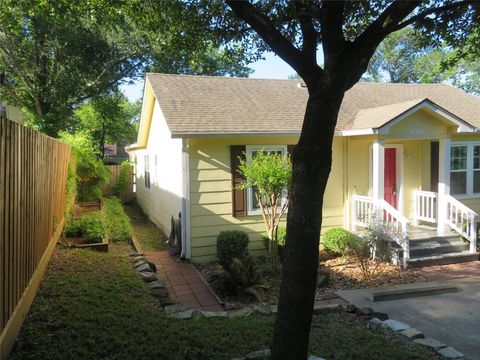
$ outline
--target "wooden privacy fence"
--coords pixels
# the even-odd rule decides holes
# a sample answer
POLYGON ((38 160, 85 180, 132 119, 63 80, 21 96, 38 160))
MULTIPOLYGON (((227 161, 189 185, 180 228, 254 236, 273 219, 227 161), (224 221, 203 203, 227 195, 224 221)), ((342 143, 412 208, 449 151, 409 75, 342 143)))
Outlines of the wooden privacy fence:
POLYGON ((63 228, 67 170, 71 151, 70 146, 33 130, 0 117, 0 287, 0 317, 1 333, 0 338, 1 358, 5 358, 10 350, 32 301, 59 236, 63 228))
POLYGON ((102 191, 104 196, 119 196, 124 203, 131 201, 133 198, 133 168, 134 167, 130 166, 127 174, 127 181, 124 190, 119 194, 116 193, 115 186, 120 178, 121 166, 122 165, 118 164, 113 165, 105 165, 110 172, 110 176, 108 184, 102 187, 102 191))

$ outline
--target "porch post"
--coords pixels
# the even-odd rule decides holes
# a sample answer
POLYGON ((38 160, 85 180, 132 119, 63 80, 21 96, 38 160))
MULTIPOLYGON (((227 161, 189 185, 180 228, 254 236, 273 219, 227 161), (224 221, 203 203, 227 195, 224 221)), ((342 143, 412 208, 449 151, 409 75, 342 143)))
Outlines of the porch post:
POLYGON ((439 165, 438 188, 438 196, 437 201, 438 201, 437 224, 437 233, 444 233, 446 226, 447 204, 445 196, 450 194, 450 151, 451 139, 439 139, 439 165))
POLYGON ((384 147, 384 140, 375 139, 372 145, 372 196, 376 201, 380 200, 384 198, 384 156, 385 152, 384 147))

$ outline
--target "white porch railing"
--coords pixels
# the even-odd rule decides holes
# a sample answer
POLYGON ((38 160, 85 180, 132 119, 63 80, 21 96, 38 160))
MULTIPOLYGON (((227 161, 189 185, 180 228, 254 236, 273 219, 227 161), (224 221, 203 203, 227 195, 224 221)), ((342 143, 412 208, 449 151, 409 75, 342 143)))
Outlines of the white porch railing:
POLYGON ((415 223, 418 223, 418 221, 421 221, 433 223, 437 223, 437 212, 438 204, 437 193, 428 191, 414 191, 415 203, 415 223))
POLYGON ((454 230, 470 242, 470 252, 476 252, 477 234, 477 224, 478 214, 450 195, 445 195, 447 212, 446 217, 446 223, 454 230))
POLYGON ((409 222, 407 218, 383 199, 379 200, 369 197, 356 195, 352 197, 352 223, 353 231, 356 231, 357 227, 367 227, 372 224, 375 218, 380 218, 386 223, 390 238, 398 244, 403 249, 403 266, 406 267, 410 256, 408 230, 408 226, 409 222))

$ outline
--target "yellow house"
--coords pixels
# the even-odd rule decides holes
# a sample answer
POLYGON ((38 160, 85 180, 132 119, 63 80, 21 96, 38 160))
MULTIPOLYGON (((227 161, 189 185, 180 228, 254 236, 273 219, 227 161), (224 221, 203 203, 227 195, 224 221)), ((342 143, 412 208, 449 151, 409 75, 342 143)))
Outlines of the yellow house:
MULTIPOLYGON (((476 252, 477 214, 480 210, 480 99, 445 84, 393 84, 359 83, 346 93, 339 115, 333 146, 333 166, 325 195, 322 231, 334 227, 343 227, 354 231, 369 224, 378 213, 387 224, 392 239, 397 243, 404 265, 420 264, 428 260, 441 263, 451 260, 466 261, 479 256, 476 252), (425 248, 432 250, 426 255, 425 248)), ((181 214, 182 236, 182 256, 197 262, 213 261, 216 251, 216 237, 223 229, 242 229, 250 235, 252 252, 264 251, 261 236, 265 228, 250 191, 231 190, 237 180, 236 165, 238 156, 249 156, 256 150, 273 150, 285 153, 296 144, 301 129, 308 90, 297 80, 276 80, 155 74, 146 75, 142 112, 137 142, 128 148, 136 164, 136 198, 152 220, 168 234, 172 216, 176 218, 181 214)))

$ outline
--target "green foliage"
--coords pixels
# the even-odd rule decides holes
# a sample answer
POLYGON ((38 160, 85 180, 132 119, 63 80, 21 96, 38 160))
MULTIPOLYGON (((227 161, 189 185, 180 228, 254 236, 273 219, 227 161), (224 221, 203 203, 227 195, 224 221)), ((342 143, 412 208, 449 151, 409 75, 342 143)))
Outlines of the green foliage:
POLYGON ((256 267, 252 258, 248 253, 241 258, 233 257, 227 265, 223 266, 223 271, 217 273, 213 275, 212 280, 216 289, 222 293, 229 295, 237 295, 248 294, 254 296, 258 301, 263 302, 265 299, 265 290, 267 287, 264 282, 262 271, 256 267))
POLYGON ((132 232, 132 226, 129 217, 125 213, 121 203, 120 199, 113 197, 108 197, 110 198, 105 198, 103 202, 105 214, 105 222, 106 232, 110 241, 115 242, 126 242, 131 240, 132 232))
MULTIPOLYGON (((280 246, 285 246, 286 236, 286 227, 281 227, 279 226, 277 230, 277 244, 280 246)), ((265 232, 262 236, 262 239, 264 243, 265 248, 268 250, 269 248, 269 241, 270 241, 268 233, 265 232)))
MULTIPOLYGON (((243 189, 253 187, 258 195, 270 199, 273 195, 280 199, 284 189, 289 188, 291 181, 292 170, 290 157, 275 152, 265 151, 260 151, 249 161, 241 160, 239 167, 239 172, 247 179, 237 187, 243 189)), ((265 199, 262 203, 266 204, 268 203, 265 199)))
POLYGON ((125 190, 128 183, 129 177, 131 173, 132 166, 128 160, 126 160, 121 163, 120 168, 119 176, 114 188, 116 194, 119 195, 125 190))
POLYGON ((82 134, 75 134, 61 133, 61 139, 71 145, 76 162, 76 170, 78 194, 77 199, 80 201, 86 201, 100 199, 102 194, 101 185, 106 184, 109 179, 109 171, 102 162, 95 154, 93 145, 89 138, 82 134))
POLYGON ((73 210, 75 205, 75 201, 77 194, 77 178, 71 162, 70 164, 69 162, 67 170, 66 188, 65 209, 64 216, 65 220, 65 224, 67 224, 71 221, 73 214, 73 210))
POLYGON ((67 237, 73 237, 82 236, 89 242, 94 243, 101 242, 105 235, 106 231, 104 224, 104 217, 102 213, 97 211, 83 215, 80 219, 74 220, 67 224, 64 230, 67 237))
POLYGON ((248 255, 248 251, 249 237, 245 232, 237 230, 232 230, 228 231, 222 231, 217 237, 217 257, 219 261, 222 266, 227 267, 231 263, 233 258, 237 258, 242 259, 248 255))
POLYGON ((139 121, 140 108, 139 103, 130 103, 126 97, 121 92, 115 92, 104 95, 96 96, 75 110, 74 116, 75 118, 75 131, 87 135, 100 153, 101 157, 104 158, 104 145, 117 143, 126 144, 133 142, 136 138, 135 123, 139 121))
POLYGON ((322 238, 322 242, 325 248, 330 251, 341 254, 345 254, 348 248, 351 241, 357 237, 356 235, 342 228, 332 228, 325 232, 322 238))

